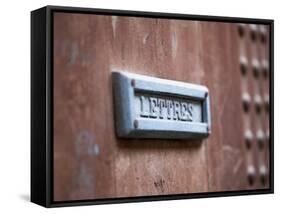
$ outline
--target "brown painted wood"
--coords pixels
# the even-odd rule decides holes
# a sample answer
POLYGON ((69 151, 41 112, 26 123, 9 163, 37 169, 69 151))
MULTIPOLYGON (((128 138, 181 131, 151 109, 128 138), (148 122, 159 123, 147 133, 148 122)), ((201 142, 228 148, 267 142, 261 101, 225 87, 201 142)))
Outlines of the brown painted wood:
POLYGON ((243 136, 243 126, 241 96, 241 82, 239 66, 239 42, 236 25, 223 23, 128 17, 123 17, 82 14, 54 13, 54 200, 58 201, 137 196, 235 190, 242 190, 248 188, 246 172, 246 153, 243 136), (212 133, 206 140, 132 140, 118 139, 115 135, 111 72, 115 70, 125 71, 174 80, 206 85, 210 89, 212 121, 212 133))

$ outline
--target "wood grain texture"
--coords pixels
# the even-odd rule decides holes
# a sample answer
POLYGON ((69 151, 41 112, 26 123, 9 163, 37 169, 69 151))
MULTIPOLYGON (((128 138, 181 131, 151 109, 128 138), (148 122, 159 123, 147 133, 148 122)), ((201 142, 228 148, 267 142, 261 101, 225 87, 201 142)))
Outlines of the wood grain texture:
POLYGON ((242 190, 248 187, 246 175, 246 154, 243 139, 242 112, 237 29, 235 24, 178 20, 107 16, 83 14, 55 13, 54 18, 54 200, 58 201, 137 196, 236 190, 242 190), (118 139, 115 135, 111 72, 115 70, 125 71, 168 79, 206 85, 210 91, 212 122, 212 134, 206 140, 140 140, 118 139))

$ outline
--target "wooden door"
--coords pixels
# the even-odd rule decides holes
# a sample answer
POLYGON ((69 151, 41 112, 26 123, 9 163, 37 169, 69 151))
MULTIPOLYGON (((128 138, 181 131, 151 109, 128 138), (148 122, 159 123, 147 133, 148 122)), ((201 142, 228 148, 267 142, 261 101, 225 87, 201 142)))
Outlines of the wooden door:
POLYGON ((268 59, 268 26, 258 26, 253 30, 251 26, 232 23, 165 19, 54 12, 54 140, 53 144, 54 170, 54 201, 61 201, 140 196, 208 192, 216 192, 268 188, 268 146, 259 147, 256 131, 262 130, 265 138, 268 128, 268 113, 263 107, 264 97, 268 95, 268 79, 265 74, 255 77, 253 73, 252 59, 256 58, 259 63, 258 68, 266 68, 268 59), (212 127, 210 136, 202 140, 187 140, 121 139, 116 137, 114 123, 114 113, 112 81, 113 70, 124 71, 167 79, 199 84, 207 86, 210 92, 212 127), (254 97, 261 96, 261 110, 256 112, 254 97), (245 92, 252 98, 248 103, 250 108, 245 111, 245 92), (249 141, 245 139, 245 132, 250 129, 253 137, 249 141), (264 171, 264 179, 261 178, 264 171))

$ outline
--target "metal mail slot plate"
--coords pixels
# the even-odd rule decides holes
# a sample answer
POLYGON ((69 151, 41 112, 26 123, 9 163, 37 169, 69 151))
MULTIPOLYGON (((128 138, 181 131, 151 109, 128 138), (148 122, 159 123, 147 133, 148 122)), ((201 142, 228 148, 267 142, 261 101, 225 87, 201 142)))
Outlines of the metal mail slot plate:
POLYGON ((202 138, 207 137, 210 133, 211 128, 210 107, 210 101, 208 89, 204 86, 152 77, 135 74, 127 72, 113 72, 113 87, 114 97, 115 119, 115 125, 117 136, 125 138, 148 138, 171 139, 179 139, 202 138))

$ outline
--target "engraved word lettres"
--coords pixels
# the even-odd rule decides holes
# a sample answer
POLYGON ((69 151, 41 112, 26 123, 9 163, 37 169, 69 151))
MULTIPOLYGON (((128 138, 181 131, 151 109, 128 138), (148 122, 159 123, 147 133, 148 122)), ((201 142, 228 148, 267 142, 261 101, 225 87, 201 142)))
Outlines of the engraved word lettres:
POLYGON ((174 100, 165 98, 161 98, 150 96, 141 95, 140 97, 139 95, 140 103, 140 117, 170 120, 185 121, 193 121, 193 105, 190 103, 183 101, 174 100))
MULTIPOLYGON (((199 139, 208 137, 211 132, 210 101, 209 89, 206 86, 183 82, 142 75, 137 74, 133 72, 113 71, 113 83, 115 116, 114 114, 116 132, 118 137, 126 138, 145 139, 199 139)), ((152 140, 148 143, 154 144, 152 140)))

